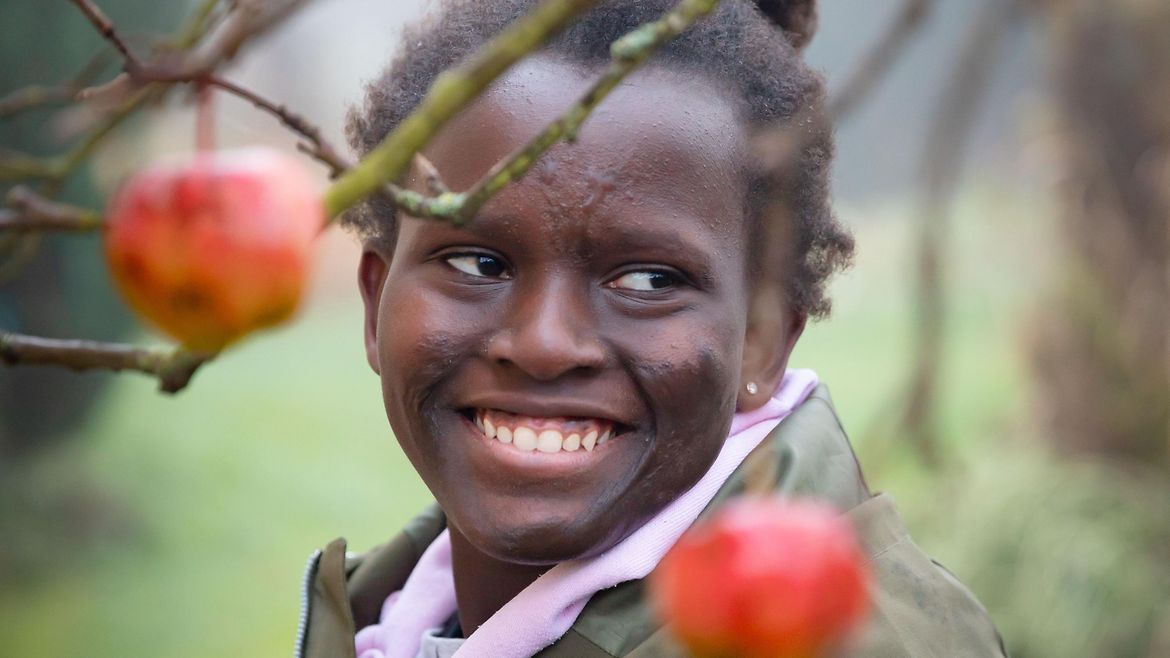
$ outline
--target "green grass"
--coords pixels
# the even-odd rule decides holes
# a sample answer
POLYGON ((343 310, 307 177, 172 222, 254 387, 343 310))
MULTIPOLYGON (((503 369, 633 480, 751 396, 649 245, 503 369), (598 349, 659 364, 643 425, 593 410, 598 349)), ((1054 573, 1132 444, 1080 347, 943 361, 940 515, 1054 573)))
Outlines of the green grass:
MULTIPOLYGON (((377 380, 364 363, 356 293, 329 294, 288 329, 255 337, 201 372, 189 390, 174 398, 159 396, 149 380, 128 375, 116 378, 99 413, 72 442, 28 467, 7 489, 23 495, 0 506, 17 524, 4 543, 28 565, 20 573, 0 574, 0 656, 168 657, 288 655, 294 633, 301 570, 307 553, 342 534, 359 550, 385 540, 429 498, 397 447, 383 415, 377 380)), ((1021 342, 1038 279, 1034 254, 1044 234, 1037 209, 1010 205, 991 194, 973 194, 960 206, 948 279, 950 309, 941 417, 948 465, 942 472, 926 472, 891 428, 910 363, 913 256, 904 208, 884 208, 856 218, 861 253, 857 267, 835 285, 835 317, 806 330, 792 365, 815 368, 829 385, 875 488, 893 492, 921 544, 954 569, 988 603, 1017 656, 1138 655, 1169 616, 1158 590, 1167 583, 1164 562, 1144 557, 1151 545, 1165 545, 1167 514, 1141 503, 1166 488, 1122 485, 1126 478, 1103 468, 1059 463, 1030 441, 1028 372, 1021 342)))

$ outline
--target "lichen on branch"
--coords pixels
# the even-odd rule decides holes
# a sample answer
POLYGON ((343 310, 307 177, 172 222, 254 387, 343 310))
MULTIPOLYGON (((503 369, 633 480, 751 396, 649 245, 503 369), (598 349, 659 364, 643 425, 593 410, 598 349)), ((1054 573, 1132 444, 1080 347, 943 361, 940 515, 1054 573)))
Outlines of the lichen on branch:
MULTIPOLYGON (((449 120, 476 98, 497 78, 515 63, 533 51, 566 26, 577 16, 594 5, 598 0, 546 0, 538 8, 506 29, 459 66, 441 74, 415 110, 356 166, 339 178, 326 192, 325 205, 330 216, 335 217, 398 178, 405 172, 412 159, 449 120)), ((423 200, 423 196, 400 190, 400 194, 392 195, 397 204, 423 200)))
MULTIPOLYGON (((620 82, 649 58, 658 48, 690 27, 694 22, 714 9, 720 0, 681 0, 674 8, 658 20, 642 26, 619 39, 611 47, 612 62, 606 70, 577 101, 526 145, 491 169, 482 179, 466 192, 448 192, 429 197, 410 190, 393 189, 389 195, 400 210, 415 217, 447 220, 459 224, 470 221, 486 202, 508 185, 522 177, 549 148, 563 140, 573 141, 584 121, 620 82)), ((440 76, 420 106, 368 156, 327 192, 326 204, 330 214, 335 216, 355 204, 382 184, 397 179, 403 172, 406 160, 421 148, 465 103, 456 106, 452 101, 466 98, 468 102, 484 90, 489 82, 478 77, 440 76), (452 96, 433 100, 432 105, 440 110, 453 110, 448 114, 433 111, 428 102, 433 96, 452 96), (409 152, 401 150, 407 147, 416 149, 409 152)), ((496 40, 514 38, 509 31, 496 40)))

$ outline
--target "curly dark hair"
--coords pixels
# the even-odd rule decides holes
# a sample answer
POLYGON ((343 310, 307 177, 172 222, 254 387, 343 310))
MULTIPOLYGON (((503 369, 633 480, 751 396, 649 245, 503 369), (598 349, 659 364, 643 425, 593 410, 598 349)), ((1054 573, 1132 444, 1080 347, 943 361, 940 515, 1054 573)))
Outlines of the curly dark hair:
MULTIPOLYGON (((800 51, 815 29, 816 16, 814 0, 724 0, 716 10, 658 51, 647 64, 697 72, 728 91, 751 130, 793 118, 796 114, 821 115, 826 90, 822 78, 805 64, 800 51)), ((762 215, 774 216, 778 202, 789 220, 786 232, 785 287, 792 310, 819 318, 831 310, 825 289, 828 277, 850 264, 854 246, 851 234, 836 219, 828 200, 833 143, 831 130, 823 121, 803 121, 808 131, 801 152, 781 174, 745 176, 747 207, 754 244, 764 244, 759 235, 762 215)), ((418 105, 434 79, 533 8, 541 0, 443 0, 435 17, 405 30, 402 49, 380 76, 367 84, 364 102, 349 111, 346 131, 351 147, 361 156, 369 152, 418 105)), ((638 26, 661 17, 677 0, 604 0, 545 46, 545 50, 582 67, 599 68, 609 63, 611 43, 638 26)), ((374 196, 342 220, 366 242, 392 245, 396 232, 395 211, 384 201, 374 196)), ((768 264, 755 261, 779 259, 776 254, 752 254, 754 268, 768 264)))

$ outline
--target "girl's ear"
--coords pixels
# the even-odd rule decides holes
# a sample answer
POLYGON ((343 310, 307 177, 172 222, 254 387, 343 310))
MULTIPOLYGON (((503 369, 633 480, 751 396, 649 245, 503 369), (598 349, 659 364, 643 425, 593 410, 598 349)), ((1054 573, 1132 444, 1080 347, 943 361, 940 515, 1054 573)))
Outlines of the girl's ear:
POLYGON ((746 333, 737 403, 737 411, 741 412, 754 410, 766 402, 779 385, 787 368, 788 360, 806 324, 807 316, 801 313, 794 313, 788 305, 785 294, 775 286, 760 286, 753 295, 746 333))
POLYGON ((387 261, 375 250, 367 249, 363 253, 359 264, 358 282, 365 310, 364 323, 364 340, 368 364, 376 374, 380 374, 378 351, 378 322, 381 296, 388 269, 387 261))
POLYGON ((818 21, 816 0, 756 0, 757 5, 762 13, 766 15, 784 31, 793 47, 800 50, 806 46, 815 34, 818 21))

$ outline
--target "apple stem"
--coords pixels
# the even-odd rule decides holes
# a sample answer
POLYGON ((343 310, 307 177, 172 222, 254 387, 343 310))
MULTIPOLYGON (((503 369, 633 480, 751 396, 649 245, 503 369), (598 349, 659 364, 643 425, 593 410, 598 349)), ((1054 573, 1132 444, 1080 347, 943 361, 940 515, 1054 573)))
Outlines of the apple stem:
POLYGON ((207 84, 200 83, 197 87, 196 114, 196 150, 200 153, 211 152, 215 147, 215 122, 213 98, 214 87, 207 84))

